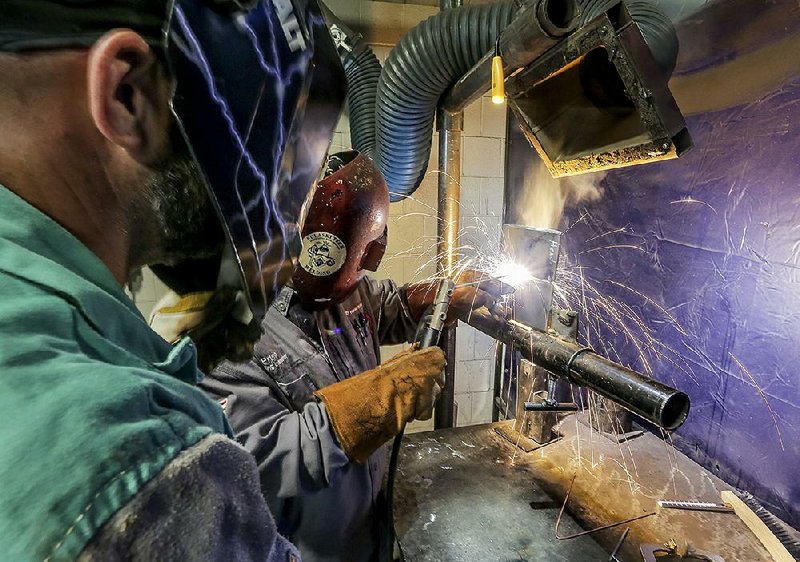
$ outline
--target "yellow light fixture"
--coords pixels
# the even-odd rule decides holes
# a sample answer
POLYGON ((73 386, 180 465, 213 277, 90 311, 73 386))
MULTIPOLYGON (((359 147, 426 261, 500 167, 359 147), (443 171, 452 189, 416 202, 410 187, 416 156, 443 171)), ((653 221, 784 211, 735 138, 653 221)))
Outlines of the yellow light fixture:
POLYGON ((499 35, 496 42, 495 55, 492 60, 492 102, 499 105, 505 103, 504 73, 503 66, 503 60, 500 54, 500 40, 499 35))

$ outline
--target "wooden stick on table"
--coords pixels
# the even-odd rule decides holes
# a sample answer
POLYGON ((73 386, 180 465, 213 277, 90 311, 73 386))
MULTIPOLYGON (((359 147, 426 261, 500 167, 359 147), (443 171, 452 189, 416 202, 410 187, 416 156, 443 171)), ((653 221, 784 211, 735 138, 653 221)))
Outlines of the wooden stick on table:
POLYGON ((753 512, 749 506, 745 503, 734 493, 730 491, 721 491, 721 497, 722 501, 733 508, 736 514, 747 526, 751 530, 764 546, 776 562, 794 562, 795 559, 786 548, 761 519, 753 512))

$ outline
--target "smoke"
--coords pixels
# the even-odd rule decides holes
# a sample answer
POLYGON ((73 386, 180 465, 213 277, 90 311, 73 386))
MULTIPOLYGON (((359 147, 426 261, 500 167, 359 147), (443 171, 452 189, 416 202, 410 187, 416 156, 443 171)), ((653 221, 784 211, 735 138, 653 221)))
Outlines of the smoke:
POLYGON ((524 171, 521 189, 523 194, 520 198, 519 223, 532 227, 557 229, 566 205, 597 201, 602 197, 603 191, 600 184, 606 175, 605 171, 562 178, 553 178, 540 158, 530 158, 524 171))

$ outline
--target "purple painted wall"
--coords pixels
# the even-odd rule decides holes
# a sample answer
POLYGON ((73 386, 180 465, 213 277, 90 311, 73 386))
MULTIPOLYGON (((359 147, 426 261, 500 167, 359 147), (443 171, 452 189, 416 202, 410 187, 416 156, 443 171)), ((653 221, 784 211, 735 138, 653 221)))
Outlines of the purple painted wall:
MULTIPOLYGON (((748 490, 797 527, 800 523, 800 231, 800 74, 771 69, 770 80, 762 79, 764 59, 754 56, 780 41, 790 41, 800 22, 798 3, 730 0, 726 8, 699 14, 681 28, 682 54, 674 89, 681 107, 713 108, 686 118, 696 147, 681 160, 611 171, 600 180, 600 198, 566 204, 559 229, 567 231, 565 239, 568 300, 580 310, 584 304, 584 336, 602 351, 635 368, 647 371, 689 393, 693 403, 688 422, 671 437, 678 448, 731 484, 748 490), (731 70, 717 74, 730 83, 728 88, 712 77, 728 63, 731 70), (711 76, 704 87, 700 73, 711 76), (750 99, 737 104, 736 96, 750 99)), ((784 52, 784 57, 800 57, 796 50, 784 52)))
MULTIPOLYGON (((609 173, 602 183, 603 196, 596 202, 567 209, 561 228, 572 226, 565 240, 569 266, 582 265, 584 275, 605 297, 612 297, 633 307, 656 339, 670 348, 643 357, 622 332, 609 333, 615 326, 599 328, 606 346, 614 346, 623 362, 643 370, 643 358, 652 362, 652 372, 687 392, 693 401, 690 418, 672 439, 681 450, 735 486, 746 488, 800 522, 800 347, 800 110, 800 77, 760 103, 688 119, 697 147, 684 160, 609 173), (618 229, 625 229, 599 238, 594 237, 618 229)), ((645 340, 638 325, 628 323, 635 336, 645 340)))

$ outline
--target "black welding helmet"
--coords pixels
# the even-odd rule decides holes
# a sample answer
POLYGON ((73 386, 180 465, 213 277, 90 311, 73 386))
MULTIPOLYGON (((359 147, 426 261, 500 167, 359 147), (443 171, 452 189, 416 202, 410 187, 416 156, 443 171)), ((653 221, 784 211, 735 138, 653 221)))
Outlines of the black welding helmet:
POLYGON ((217 284, 245 288, 255 315, 261 317, 281 286, 289 279, 300 244, 298 221, 303 202, 320 173, 343 103, 346 85, 343 69, 316 0, 1 0, 0 50, 15 52, 89 46, 111 28, 131 28, 164 54, 175 85, 172 106, 175 118, 203 174, 230 243, 221 260, 217 284))
POLYGON ((222 3, 209 0, 174 0, 167 36, 168 59, 176 84, 173 102, 174 113, 204 175, 234 250, 223 257, 219 284, 233 285, 242 277, 255 315, 261 317, 281 286, 290 278, 300 247, 298 221, 304 200, 320 173, 343 103, 346 83, 341 64, 316 0, 260 0, 244 10, 228 10, 222 3))

